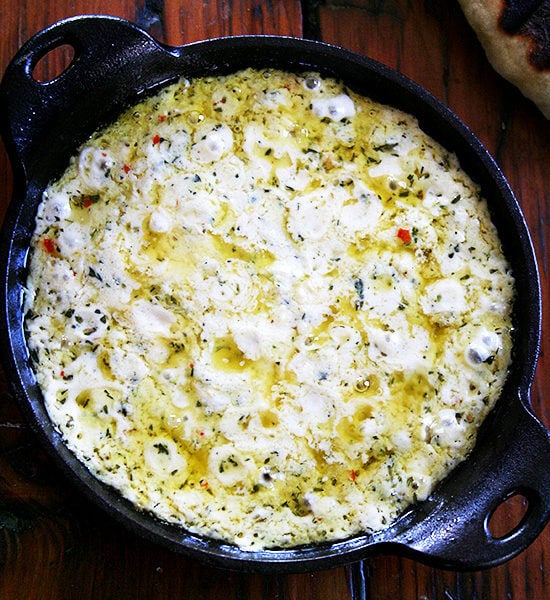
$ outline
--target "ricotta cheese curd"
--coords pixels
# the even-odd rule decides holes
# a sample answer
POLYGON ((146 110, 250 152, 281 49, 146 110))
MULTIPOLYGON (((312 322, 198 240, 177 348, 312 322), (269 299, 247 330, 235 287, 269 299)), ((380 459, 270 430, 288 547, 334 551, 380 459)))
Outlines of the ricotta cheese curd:
POLYGON ((356 94, 342 83, 311 73, 245 70, 232 75, 178 81, 123 113, 116 122, 93 135, 80 149, 61 178, 46 188, 36 218, 25 301, 25 325, 34 371, 51 419, 74 454, 98 477, 140 508, 188 530, 254 550, 335 540, 388 527, 409 505, 421 500, 472 450, 478 427, 501 393, 510 362, 514 282, 481 193, 452 155, 420 130, 414 117, 356 94))

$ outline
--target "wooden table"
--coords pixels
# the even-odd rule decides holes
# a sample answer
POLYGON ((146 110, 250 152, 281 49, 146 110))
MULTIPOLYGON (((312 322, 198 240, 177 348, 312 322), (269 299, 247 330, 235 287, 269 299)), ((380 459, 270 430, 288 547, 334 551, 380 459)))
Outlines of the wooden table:
MULTIPOLYGON (((455 573, 434 569, 408 559, 386 556, 369 559, 354 569, 342 568, 310 574, 282 576, 245 575, 212 569, 138 539, 110 519, 73 489, 42 451, 10 395, 4 377, 0 375, 0 597, 4 600, 127 599, 344 600, 349 598, 396 599, 490 599, 539 600, 550 597, 550 527, 521 555, 502 566, 482 572, 455 573)), ((545 338, 531 397, 534 410, 545 424, 550 426, 550 399, 544 397, 550 377, 549 299, 550 187, 550 125, 530 102, 493 71, 455 1, 421 0, 225 0, 215 1, 167 0, 44 0, 37 2, 24 0, 0 3, 0 71, 29 36, 58 19, 82 13, 102 13, 124 17, 142 25, 160 40, 173 45, 216 36, 257 33, 290 35, 322 39, 372 57, 408 75, 440 98, 469 125, 500 164, 525 212, 539 260, 545 304, 544 315, 545 338)), ((0 149, 0 219, 9 201, 12 187, 11 172, 3 145, 0 149)), ((41 65, 46 75, 55 73, 61 59, 52 55, 41 65)), ((517 508, 511 505, 498 518, 504 526, 517 508)))

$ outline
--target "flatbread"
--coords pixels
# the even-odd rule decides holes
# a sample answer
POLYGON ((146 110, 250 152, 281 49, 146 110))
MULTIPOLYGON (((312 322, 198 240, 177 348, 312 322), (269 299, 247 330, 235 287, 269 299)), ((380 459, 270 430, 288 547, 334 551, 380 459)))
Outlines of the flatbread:
POLYGON ((476 33, 492 65, 496 71, 513 84, 527 97, 537 105, 546 118, 550 119, 550 0, 458 0, 469 23, 476 33))

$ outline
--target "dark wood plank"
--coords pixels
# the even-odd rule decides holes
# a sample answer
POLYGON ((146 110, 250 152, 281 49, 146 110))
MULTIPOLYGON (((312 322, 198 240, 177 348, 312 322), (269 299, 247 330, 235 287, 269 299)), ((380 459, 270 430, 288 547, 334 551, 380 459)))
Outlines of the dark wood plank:
MULTIPOLYGON (((480 139, 500 165, 520 203, 531 231, 539 263, 544 300, 543 331, 547 332, 550 322, 549 301, 550 279, 548 252, 550 198, 545 176, 550 167, 550 125, 528 99, 494 72, 473 32, 468 26, 456 3, 391 1, 381 2, 366 0, 336 0, 321 3, 319 10, 320 35, 324 41, 335 43, 369 56, 398 70, 429 90, 458 114, 480 139)), ((485 572, 456 574, 433 569, 406 559, 376 558, 367 563, 369 591, 375 598, 506 598, 517 599, 546 597, 550 592, 550 585, 544 575, 550 570, 550 560, 546 551, 550 542, 550 526, 523 554, 504 565, 485 572)), ((547 383, 550 377, 548 338, 546 334, 531 395, 534 411, 546 425, 550 426, 550 403, 547 397, 547 383)), ((505 529, 513 516, 511 507, 498 516, 505 529)))
POLYGON ((245 0, 225 0, 221 2, 182 2, 178 0, 165 0, 163 9, 166 44, 177 45, 219 36, 254 34, 288 35, 300 36, 302 31, 302 20, 301 5, 299 1, 273 0, 266 2, 252 2, 245 0))
MULTIPOLYGON (((209 567, 144 541, 113 521, 81 495, 44 453, 10 395, 4 376, 0 375, 0 569, 0 597, 12 600, 106 599, 146 598, 150 600, 180 597, 188 598, 241 600, 252 599, 274 600, 284 598, 345 598, 349 596, 347 569, 284 577, 233 573, 209 567)), ((142 2, 98 0, 94 2, 53 1, 41 3, 39 8, 28 1, 0 7, 5 34, 0 39, 0 67, 2 71, 18 48, 30 36, 58 19, 84 13, 100 13, 124 17, 146 26, 159 40, 173 45, 214 36, 247 33, 301 34, 301 7, 298 1, 261 3, 244 1, 223 3, 161 2, 142 2)), ((12 190, 11 172, 4 147, 0 144, 0 218, 4 215, 12 190)), ((34 73, 46 80, 58 73, 67 59, 63 53, 51 53, 34 73)))

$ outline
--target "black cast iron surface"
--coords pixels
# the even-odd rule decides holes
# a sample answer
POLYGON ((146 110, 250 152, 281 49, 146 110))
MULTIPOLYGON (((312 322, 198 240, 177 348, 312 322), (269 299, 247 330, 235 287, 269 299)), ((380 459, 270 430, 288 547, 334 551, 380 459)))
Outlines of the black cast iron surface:
POLYGON ((455 569, 479 569, 499 564, 525 549, 538 535, 550 517, 550 435, 529 410, 529 391, 539 350, 541 309, 538 273, 529 235, 520 209, 502 173, 474 135, 452 113, 427 92, 387 67, 338 47, 292 38, 255 36, 216 39, 180 47, 163 47, 137 26, 113 17, 84 16, 63 21, 34 36, 18 53, 6 71, 0 89, 0 128, 14 168, 14 195, 1 233, 0 257, 2 273, 0 333, 6 371, 20 405, 49 452, 79 488, 113 516, 144 537, 217 566, 260 572, 288 572, 320 569, 350 563, 376 553, 393 553, 410 556, 436 566, 455 569), (479 432, 478 442, 470 457, 449 476, 426 501, 411 508, 392 527, 374 535, 364 535, 333 543, 282 550, 245 552, 232 545, 193 535, 138 511, 114 490, 96 480, 67 448, 49 420, 32 371, 24 336, 22 307, 28 250, 36 212, 44 187, 64 170, 76 148, 90 135, 139 98, 178 78, 227 73, 246 67, 277 68, 301 72, 311 70, 342 79, 356 91, 416 115, 422 128, 457 156, 465 170, 480 184, 517 281, 513 366, 501 398, 479 432), (505 537, 495 540, 488 531, 488 519, 496 507, 512 493, 520 493, 528 499, 528 509, 521 523, 505 537), (32 76, 34 66, 47 52, 66 43, 75 48, 73 62, 60 76, 48 82, 38 83, 32 76))

